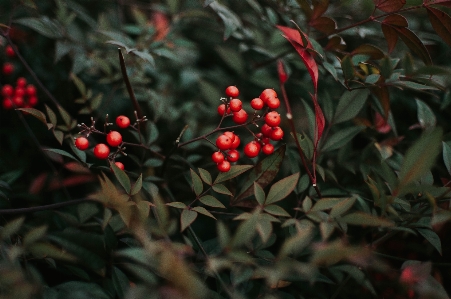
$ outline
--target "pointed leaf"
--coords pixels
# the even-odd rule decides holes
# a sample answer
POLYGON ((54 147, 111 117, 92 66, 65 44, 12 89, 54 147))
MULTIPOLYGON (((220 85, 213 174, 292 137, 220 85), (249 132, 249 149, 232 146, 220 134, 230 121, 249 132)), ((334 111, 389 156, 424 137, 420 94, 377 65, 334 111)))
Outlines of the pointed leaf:
POLYGON ((351 127, 344 129, 341 130, 335 133, 326 139, 322 147, 321 151, 325 152, 327 151, 331 151, 337 149, 341 147, 352 140, 352 139, 366 127, 362 126, 354 126, 356 127, 351 127))
POLYGON ((441 241, 438 235, 433 231, 429 229, 421 228, 416 228, 416 229, 442 256, 442 250, 441 241))
POLYGON ((427 104, 422 101, 418 99, 416 99, 417 109, 417 117, 420 124, 422 128, 426 129, 430 128, 435 127, 436 123, 436 119, 435 115, 431 109, 427 104))
POLYGON ((285 84, 285 83, 288 79, 288 74, 286 73, 284 65, 282 60, 279 59, 277 62, 277 67, 279 79, 280 84, 285 84))
POLYGON ((349 55, 347 55, 342 59, 341 64, 343 75, 346 81, 349 80, 353 79, 355 75, 355 70, 351 59, 349 55))
POLYGON ((212 207, 219 208, 226 208, 219 200, 214 197, 210 195, 205 195, 198 200, 205 205, 212 207))
POLYGON ((265 196, 266 198, 264 191, 260 185, 256 182, 254 182, 254 194, 257 201, 260 205, 263 205, 265 201, 265 196))
POLYGON ((395 12, 399 10, 406 4, 406 0, 379 0, 374 2, 376 2, 376 7, 384 12, 388 13, 391 12, 395 12))
POLYGON ((187 206, 185 206, 187 205, 181 202, 172 202, 170 203, 166 203, 166 205, 172 207, 180 209, 186 209, 187 206))
POLYGON ((38 110, 33 108, 18 108, 15 110, 21 111, 25 114, 29 114, 35 117, 46 125, 47 125, 46 117, 45 114, 38 110))
POLYGON ((228 172, 222 173, 220 173, 217 177, 214 182, 214 184, 220 183, 231 179, 236 177, 253 167, 252 165, 233 165, 235 166, 231 166, 231 168, 228 172))
POLYGON ((212 184, 212 178, 210 174, 207 170, 200 168, 199 169, 198 168, 201 179, 207 184, 210 185, 212 184))
POLYGON ((216 218, 207 210, 203 207, 196 207, 192 208, 192 211, 195 211, 199 213, 214 219, 216 220, 216 218))
POLYGON ((57 149, 47 148, 42 149, 45 151, 47 151, 59 154, 70 158, 76 161, 78 161, 74 156, 70 154, 65 151, 57 149))
POLYGON ((442 141, 443 153, 443 158, 444 162, 449 174, 451 175, 451 148, 447 143, 443 142, 442 141))
POLYGON ((369 94, 369 90, 365 89, 356 89, 358 90, 345 91, 339 100, 332 122, 335 124, 349 120, 355 117, 360 111, 365 104, 369 94))
POLYGON ((451 47, 451 17, 446 13, 440 10, 431 7, 427 7, 428 16, 432 26, 438 35, 451 47))
POLYGON ((429 53, 427 49, 419 38, 412 31, 407 28, 403 27, 394 27, 398 33, 399 36, 410 50, 411 50, 422 59, 425 64, 429 65, 433 64, 429 53))
POLYGON ((128 194, 130 192, 131 186, 130 180, 126 173, 121 169, 118 167, 117 167, 115 163, 110 163, 110 166, 113 171, 115 176, 119 182, 128 194))
POLYGON ((289 213, 285 210, 279 206, 275 205, 268 205, 264 207, 264 211, 275 216, 286 217, 291 217, 289 213))
POLYGON ((190 169, 190 171, 192 182, 192 187, 196 195, 197 196, 201 194, 203 190, 203 183, 201 179, 198 174, 193 171, 195 170, 190 169))
POLYGON ((134 184, 131 190, 130 195, 135 195, 141 190, 142 186, 142 174, 140 174, 140 175, 134 184))
POLYGON ((391 53, 394 49, 396 45, 398 39, 398 35, 396 30, 391 26, 381 23, 382 32, 383 32, 386 42, 387 40, 388 49, 388 53, 391 53))
POLYGON ((181 214, 180 219, 181 223, 181 227, 180 232, 184 231, 187 227, 191 225, 197 217, 198 213, 194 211, 190 210, 184 209, 181 214))
POLYGON ((216 192, 227 195, 233 196, 232 192, 225 186, 222 184, 216 184, 212 186, 212 189, 216 192))
POLYGON ((25 217, 21 217, 10 221, 0 229, 0 236, 3 240, 18 232, 24 223, 25 217))
POLYGON ((295 173, 295 174, 289 176, 273 184, 270 189, 266 199, 265 204, 269 204, 277 202, 283 199, 289 195, 294 189, 295 188, 299 178, 299 173, 295 173))
POLYGON ((351 197, 349 198, 344 200, 335 205, 330 212, 330 217, 336 217, 341 215, 348 211, 354 204, 356 200, 356 198, 355 197, 351 197))
POLYGON ((49 118, 50 123, 54 126, 52 127, 56 127, 57 123, 57 119, 56 115, 52 109, 45 104, 45 108, 48 116, 49 118))
POLYGON ((394 223, 390 220, 384 218, 380 218, 363 212, 355 212, 346 215, 342 217, 340 221, 352 225, 370 226, 383 227, 387 227, 394 226, 394 223))
POLYGON ((343 198, 322 198, 315 203, 315 204, 311 209, 311 211, 318 211, 330 209, 342 201, 343 201, 343 198))

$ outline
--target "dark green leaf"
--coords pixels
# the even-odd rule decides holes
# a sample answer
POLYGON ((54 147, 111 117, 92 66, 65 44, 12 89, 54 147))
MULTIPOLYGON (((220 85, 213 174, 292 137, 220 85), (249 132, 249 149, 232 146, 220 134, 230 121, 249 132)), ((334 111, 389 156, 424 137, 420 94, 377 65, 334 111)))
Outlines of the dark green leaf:
POLYGON ((115 176, 119 182, 128 194, 129 194, 131 189, 131 185, 130 180, 126 173, 121 169, 114 164, 116 163, 111 163, 110 166, 113 171, 115 176))
POLYGON ((192 208, 192 211, 194 211, 209 217, 215 219, 216 221, 216 218, 207 210, 203 207, 196 207, 192 208))
POLYGON ((169 206, 180 209, 185 209, 187 207, 186 204, 185 204, 181 202, 173 202, 169 203, 166 203, 167 206, 169 206))
POLYGON ((415 90, 438 90, 436 87, 424 85, 409 81, 395 81, 397 82, 390 83, 390 85, 397 86, 403 88, 407 88, 415 90))
POLYGON ((352 225, 370 226, 383 227, 387 227, 394 226, 394 223, 390 220, 384 218, 380 218, 363 212, 355 212, 346 215, 342 217, 340 221, 352 225))
POLYGON ((242 28, 242 24, 238 16, 233 12, 225 6, 216 1, 212 1, 214 2, 209 3, 209 5, 218 15, 222 20, 224 24, 225 28, 224 35, 224 40, 225 40, 235 31, 240 28, 242 28))
POLYGON ((217 177, 214 182, 214 184, 220 183, 231 179, 236 177, 253 167, 252 165, 233 165, 229 171, 224 173, 220 173, 217 177))
POLYGON ((226 208, 219 200, 214 197, 210 195, 205 195, 198 200, 205 205, 212 207, 219 208, 226 208))
POLYGON ((264 191, 260 185, 256 182, 254 182, 254 194, 257 201, 260 205, 263 205, 265 201, 265 196, 266 198, 264 191))
POLYGON ((118 268, 117 267, 113 267, 112 272, 112 277, 114 288, 118 297, 120 298, 124 298, 125 294, 126 294, 130 284, 129 282, 129 278, 118 268))
POLYGON ((142 186, 142 174, 140 174, 140 175, 132 187, 130 193, 130 195, 135 195, 141 190, 142 186))
POLYGON ((2 229, 1 227, 0 233, 1 239, 5 239, 18 232, 24 223, 25 217, 21 217, 8 222, 2 229))
POLYGON ((336 217, 341 215, 348 211, 354 204, 356 200, 356 198, 354 197, 350 197, 350 198, 340 201, 340 202, 333 206, 332 210, 331 210, 329 215, 332 217, 336 217))
POLYGON ((353 127, 350 127, 339 131, 330 136, 329 138, 325 140, 324 144, 322 147, 321 151, 325 152, 334 150, 340 148, 344 145, 351 141, 358 133, 362 131, 365 127, 361 126, 357 126, 353 127))
POLYGON ((433 112, 426 103, 418 99, 416 99, 417 109, 417 117, 420 124, 422 128, 427 129, 434 127, 435 127, 436 123, 436 118, 433 112))
POLYGON ((429 229, 423 228, 416 228, 416 229, 442 256, 442 250, 441 241, 438 235, 433 231, 429 229))
POLYGON ((56 22, 50 19, 46 16, 43 16, 39 18, 23 18, 14 20, 14 22, 25 26, 32 29, 41 34, 49 38, 55 39, 63 37, 62 30, 61 31, 62 26, 56 22))
POLYGON ((212 178, 210 174, 207 170, 200 168, 199 169, 198 168, 201 179, 207 184, 210 185, 212 184, 212 178))
POLYGON ((447 143, 443 142, 442 144, 443 150, 443 158, 444 162, 449 174, 451 174, 451 148, 447 143))
POLYGON ((184 231, 187 227, 191 225, 197 217, 198 213, 197 212, 185 209, 184 209, 181 214, 181 231, 184 231))
POLYGON ((295 173, 295 174, 289 176, 273 184, 270 189, 267 196, 265 203, 266 205, 274 203, 279 201, 283 199, 289 195, 294 189, 295 188, 299 178, 299 173, 295 173))
POLYGON ((192 182, 192 187, 194 191, 197 196, 202 193, 203 189, 203 183, 201 179, 194 171, 195 170, 190 169, 190 171, 192 182))
POLYGON ((19 108, 15 110, 21 111, 25 114, 29 114, 35 117, 46 125, 48 125, 47 123, 45 114, 38 110, 33 108, 19 108))
POLYGON ((357 115, 364 105, 367 99, 370 92, 366 89, 356 89, 358 90, 345 91, 339 100, 338 105, 333 118, 333 123, 335 124, 349 120, 353 118, 357 115))
POLYGON ((350 80, 354 78, 355 70, 352 62, 350 56, 346 56, 342 59, 341 64, 341 65, 343 73, 345 80, 350 80))
POLYGON ((75 157, 68 153, 62 150, 49 148, 45 148, 42 150, 52 152, 58 154, 68 157, 76 161, 78 161, 75 157))
POLYGON ((229 189, 225 186, 222 184, 216 184, 212 186, 212 189, 216 192, 227 195, 233 196, 233 195, 229 189))
POLYGON ((330 209, 336 205, 337 204, 344 200, 343 198, 321 198, 321 199, 317 201, 311 210, 314 211, 318 211, 330 209))
POLYGON ((289 213, 279 206, 275 205, 268 205, 264 207, 264 211, 275 216, 286 217, 291 217, 289 213))

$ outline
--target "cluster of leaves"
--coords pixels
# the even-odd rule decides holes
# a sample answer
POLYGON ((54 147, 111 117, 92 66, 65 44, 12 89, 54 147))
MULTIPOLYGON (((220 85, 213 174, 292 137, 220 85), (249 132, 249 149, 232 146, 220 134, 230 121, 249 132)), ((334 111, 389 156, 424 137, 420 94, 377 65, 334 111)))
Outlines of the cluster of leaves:
MULTIPOLYGON (((445 237, 451 214, 449 209, 451 172, 450 75, 451 17, 449 0, 300 1, 173 1, 123 1, 96 4, 72 0, 3 2, 0 6, 0 45, 13 43, 20 53, 17 71, 38 87, 42 106, 0 112, 0 213, 3 218, 0 230, 0 298, 343 298, 363 296, 370 298, 448 298, 449 286, 439 282, 449 280, 449 244, 445 237), (225 86, 238 85, 245 106, 261 89, 274 88, 283 97, 286 111, 281 125, 287 133, 283 145, 267 158, 243 159, 228 172, 219 174, 210 158, 213 148, 208 142, 187 142, 215 130, 220 117, 215 113, 225 86), (137 131, 122 134, 139 146, 127 148, 127 156, 119 155, 127 171, 97 161, 89 150, 83 153, 73 145, 77 123, 88 122, 91 116, 99 125, 108 121, 105 115, 134 115, 150 119, 137 131)), ((0 78, 0 85, 11 83, 12 78, 0 78)), ((233 125, 226 117, 222 126, 233 125)))

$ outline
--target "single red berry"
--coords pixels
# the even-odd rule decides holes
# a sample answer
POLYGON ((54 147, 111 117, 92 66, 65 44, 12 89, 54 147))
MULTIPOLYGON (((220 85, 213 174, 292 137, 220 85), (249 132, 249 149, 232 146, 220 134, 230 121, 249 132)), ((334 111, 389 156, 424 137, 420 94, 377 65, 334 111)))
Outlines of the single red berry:
POLYGON ((252 141, 245 145, 244 149, 244 153, 247 157, 252 158, 256 157, 259 153, 261 148, 261 146, 258 142, 254 141, 252 141))
POLYGON ((220 104, 217 109, 219 115, 222 116, 224 115, 226 108, 225 109, 225 104, 220 104))
POLYGON ((269 155, 273 153, 274 151, 274 146, 270 143, 265 144, 262 148, 262 152, 267 155, 269 155))
POLYGON ((263 124, 261 128, 261 131, 264 136, 269 137, 270 137, 272 132, 272 128, 268 125, 267 124, 263 124))
POLYGON ((234 149, 233 149, 231 150, 230 150, 226 152, 227 156, 227 161, 231 162, 235 162, 239 160, 240 155, 238 151, 234 149))
POLYGON ((241 110, 242 108, 242 104, 241 100, 234 98, 236 99, 232 99, 229 104, 230 110, 233 112, 237 112, 241 110))
POLYGON ((226 135, 222 134, 224 135, 220 135, 216 140, 216 143, 217 147, 221 150, 225 150, 230 149, 231 144, 232 146, 232 141, 230 137, 226 135))
POLYGON ((262 99, 258 98, 254 98, 251 102, 251 104, 250 102, 252 108, 256 110, 259 110, 263 108, 264 107, 264 103, 262 99))
POLYGON ((27 84, 27 80, 24 77, 20 77, 18 78, 16 83, 17 87, 25 88, 27 84))
POLYGON ((272 109, 277 109, 280 105, 280 100, 277 98, 270 98, 266 103, 269 108, 272 109))
POLYGON ((112 131, 108 133, 106 138, 107 142, 110 146, 115 147, 119 146, 122 142, 122 136, 119 132, 115 131, 112 131))
POLYGON ((217 167, 220 172, 228 172, 230 170, 231 166, 229 161, 224 160, 224 161, 221 162, 217 164, 217 167))
POLYGON ((230 97, 237 97, 239 95, 239 91, 237 87, 235 86, 228 86, 225 91, 226 95, 230 97))
POLYGON ((108 146, 102 143, 98 144, 94 147, 94 154, 96 158, 101 159, 107 159, 109 155, 110 151, 110 150, 108 146))
POLYGON ((14 96, 13 98, 13 102, 16 107, 16 108, 20 108, 24 106, 24 102, 23 97, 18 96, 14 96))
POLYGON ((282 139, 284 135, 284 134, 283 130, 279 127, 274 127, 272 130, 270 137, 271 140, 277 141, 282 139))
POLYGON ((9 110, 13 108, 13 103, 11 99, 9 98, 4 98, 2 102, 2 106, 5 110, 9 110))
POLYGON ((5 52, 7 56, 13 58, 11 57, 15 57, 15 52, 11 45, 7 45, 5 49, 5 52))
POLYGON ((13 96, 14 92, 14 88, 10 85, 9 84, 5 84, 2 88, 2 95, 5 97, 9 97, 13 96))
POLYGON ((123 128, 127 128, 130 124, 130 119, 128 117, 121 115, 116 118, 116 123, 118 127, 123 128))
POLYGON ((35 96, 30 96, 28 100, 28 105, 32 107, 36 106, 38 103, 38 98, 35 96))
POLYGON ((271 127, 275 127, 279 125, 281 121, 280 114, 275 111, 270 111, 265 117, 265 123, 271 127))
POLYGON ((236 112, 233 113, 233 115, 232 120, 237 124, 243 124, 247 121, 248 117, 248 115, 246 111, 242 109, 240 111, 236 112))
POLYGON ((36 87, 34 85, 30 84, 28 86, 27 84, 26 90, 26 94, 29 96, 35 96, 36 94, 36 87))
POLYGON ((14 92, 14 96, 18 96, 21 97, 25 96, 26 91, 25 90, 23 87, 16 87, 14 92))
POLYGON ((10 63, 4 63, 3 66, 2 70, 4 75, 11 75, 14 71, 14 65, 10 63))
POLYGON ((212 161, 216 163, 222 163, 220 162, 224 161, 224 156, 222 152, 218 151, 212 154, 212 161))
POLYGON ((227 131, 222 134, 225 135, 229 137, 232 141, 232 145, 234 141, 236 137, 236 136, 233 132, 229 131, 227 131))
POLYGON ((115 164, 119 169, 124 170, 125 169, 124 164, 118 161, 116 162, 115 163, 115 164))
POLYGON ((264 100, 262 101, 266 103, 267 103, 268 99, 277 97, 277 93, 273 90, 275 89, 265 89, 260 95, 260 99, 264 100))
POLYGON ((239 136, 235 135, 235 139, 233 141, 231 147, 230 145, 230 149, 234 149, 238 148, 238 147, 240 144, 240 140, 239 136))
POLYGON ((79 137, 75 139, 75 145, 78 149, 83 151, 86 150, 89 146, 89 142, 87 138, 83 137, 79 137))

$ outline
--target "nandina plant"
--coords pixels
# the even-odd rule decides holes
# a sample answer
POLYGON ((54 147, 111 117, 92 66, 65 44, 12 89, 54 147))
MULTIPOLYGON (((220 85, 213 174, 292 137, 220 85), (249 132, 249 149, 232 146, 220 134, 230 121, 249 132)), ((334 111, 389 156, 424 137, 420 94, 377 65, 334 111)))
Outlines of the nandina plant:
POLYGON ((45 1, 0 4, 0 49, 2 106, 0 110, 0 213, 3 218, 0 230, 0 296, 7 298, 406 298, 449 298, 449 246, 451 147, 449 134, 451 17, 449 0, 421 1, 376 0, 372 1, 208 1, 194 2, 160 1, 150 4, 110 2, 97 6, 79 1, 45 1))

